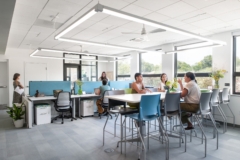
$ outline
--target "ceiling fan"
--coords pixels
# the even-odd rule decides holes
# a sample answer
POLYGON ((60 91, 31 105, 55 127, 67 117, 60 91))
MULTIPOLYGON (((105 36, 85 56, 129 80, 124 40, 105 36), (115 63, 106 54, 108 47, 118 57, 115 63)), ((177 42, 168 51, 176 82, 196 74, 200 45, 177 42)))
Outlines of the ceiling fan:
POLYGON ((160 29, 156 29, 149 32, 147 32, 145 28, 145 24, 143 24, 143 27, 141 32, 122 32, 122 34, 136 34, 141 35, 141 37, 130 39, 129 42, 145 42, 149 41, 149 39, 147 35, 150 34, 158 33, 160 32, 164 32, 167 30, 160 29))

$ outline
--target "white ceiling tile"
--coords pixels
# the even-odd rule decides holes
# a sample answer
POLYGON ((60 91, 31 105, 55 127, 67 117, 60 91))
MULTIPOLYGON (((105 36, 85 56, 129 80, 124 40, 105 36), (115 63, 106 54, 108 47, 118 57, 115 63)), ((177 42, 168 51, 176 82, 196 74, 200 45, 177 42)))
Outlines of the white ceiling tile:
POLYGON ((167 20, 170 19, 170 18, 166 16, 159 13, 154 12, 152 13, 151 13, 143 17, 157 22, 162 22, 167 20))
POLYGON ((107 30, 105 29, 112 27, 110 26, 114 26, 112 24, 108 24, 100 22, 98 22, 93 25, 87 28, 91 29, 102 32, 104 32, 104 30, 107 30))
POLYGON ((63 36, 65 37, 72 38, 70 37, 74 36, 80 32, 86 29, 87 28, 88 28, 96 23, 95 21, 88 20, 84 22, 83 23, 72 30, 65 35, 63 36))
POLYGON ((123 0, 125 2, 132 3, 137 0, 123 0))
POLYGON ((101 19, 101 23, 111 24, 112 25, 117 26, 125 24, 129 22, 131 22, 122 18, 120 18, 113 16, 109 16, 107 17, 102 20, 101 19))
POLYGON ((34 32, 38 34, 39 33, 48 34, 48 35, 52 34, 55 30, 52 28, 47 28, 33 25, 31 29, 28 31, 33 32, 34 32))
POLYGON ((23 4, 28 6, 35 7, 43 8, 44 6, 48 1, 49 0, 33 0, 35 1, 31 0, 17 0, 16 2, 16 6, 20 5, 18 4, 23 4))
POLYGON ((88 22, 88 20, 98 22, 108 17, 109 17, 109 15, 104 13, 98 12, 96 14, 87 20, 88 22))
POLYGON ((240 24, 240 19, 235 19, 237 20, 229 21, 228 24, 231 24, 236 26, 239 26, 240 24))
POLYGON ((121 10, 123 11, 134 15, 142 17, 143 16, 148 14, 152 12, 153 11, 148 10, 138 6, 134 5, 130 5, 121 10))
POLYGON ((222 20, 226 22, 231 21, 236 19, 240 19, 240 9, 237 10, 236 10, 229 12, 225 13, 215 16, 217 18, 222 20))
POLYGON ((227 23, 221 22, 223 23, 218 23, 218 24, 205 27, 202 27, 206 30, 211 31, 218 29, 225 28, 233 25, 227 23))
POLYGON ((121 9, 129 4, 130 3, 120 0, 115 0, 113 3, 113 0, 99 0, 98 2, 103 5, 113 8, 117 9, 121 9))
POLYGON ((179 28, 183 30, 191 32, 192 31, 199 29, 199 27, 194 26, 190 24, 186 24, 184 25, 176 27, 179 28))
POLYGON ((183 22, 187 23, 191 23, 204 19, 212 17, 212 16, 208 14, 204 11, 200 10, 196 10, 198 11, 194 11, 183 15, 175 18, 176 19, 181 20, 183 22))
POLYGON ((190 23, 193 25, 199 27, 205 27, 213 25, 220 23, 222 23, 222 21, 216 18, 212 17, 210 18, 204 19, 196 22, 190 23))
MULTIPOLYGON (((122 27, 125 28, 132 30, 141 31, 143 27, 143 24, 138 23, 134 22, 129 22, 131 23, 128 23, 124 25, 120 26, 122 27)), ((152 30, 157 29, 157 28, 150 26, 145 25, 146 30, 148 31, 152 30)))
POLYGON ((161 9, 170 5, 179 1, 180 0, 139 0, 134 3, 134 4, 147 9, 153 11, 155 11, 161 9))
POLYGON ((162 14, 173 18, 179 16, 193 11, 197 9, 193 7, 192 6, 187 4, 183 2, 178 2, 176 3, 175 3, 164 8, 157 11, 157 12, 162 14))
POLYGON ((188 4, 200 9, 201 8, 207 7, 214 4, 218 4, 217 3, 225 1, 226 0, 181 0, 183 1, 187 3, 188 3, 188 4))
POLYGON ((171 19, 163 22, 161 23, 168 25, 175 27, 184 25, 187 24, 183 22, 175 19, 171 19))
POLYGON ((37 18, 37 17, 41 11, 43 9, 39 7, 35 7, 31 6, 31 7, 27 5, 19 4, 17 5, 16 6, 14 10, 14 15, 22 16, 27 17, 32 17, 37 18))
POLYGON ((41 13, 38 18, 39 19, 50 21, 62 23, 63 23, 65 22, 73 16, 69 15, 68 15, 60 13, 50 10, 44 9, 41 13))
POLYGON ((33 25, 36 19, 36 17, 27 17, 18 15, 14 15, 12 19, 12 23, 19 23, 29 25, 33 25))
POLYGON ((100 34, 99 31, 97 31, 93 29, 87 29, 79 33, 72 37, 73 38, 75 39, 88 40, 100 34))
POLYGON ((237 9, 239 9, 240 7, 240 1, 236 0, 225 0, 225 1, 218 3, 214 5, 212 5, 202 9, 204 11, 210 14, 215 16, 216 15, 217 15, 227 12, 237 9))
POLYGON ((44 48, 51 48, 61 43, 63 43, 63 42, 52 39, 48 39, 44 41, 39 45, 39 47, 44 48))
POLYGON ((118 37, 117 37, 110 40, 109 43, 112 44, 117 44, 125 42, 131 39, 132 38, 127 37, 123 35, 118 37))
POLYGON ((81 10, 83 6, 79 5, 77 5, 74 3, 69 2, 61 0, 50 0, 45 7, 45 9, 52 11, 54 11, 58 13, 68 14, 72 15, 76 13, 80 10, 81 10))
POLYGON ((28 31, 31 27, 33 25, 24 24, 20 23, 16 23, 12 22, 11 25, 11 30, 17 30, 28 31))
POLYGON ((65 1, 77 4, 83 6, 87 5, 88 3, 92 1, 93 0, 65 0, 65 1))

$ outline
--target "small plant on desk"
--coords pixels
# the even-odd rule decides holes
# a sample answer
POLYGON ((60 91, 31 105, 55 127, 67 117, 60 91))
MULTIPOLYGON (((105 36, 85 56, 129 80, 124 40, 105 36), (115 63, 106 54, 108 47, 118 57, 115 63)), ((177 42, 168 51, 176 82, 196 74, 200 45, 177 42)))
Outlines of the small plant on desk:
POLYGON ((83 82, 78 79, 76 82, 76 83, 78 86, 79 87, 78 92, 79 95, 82 95, 82 88, 83 82))

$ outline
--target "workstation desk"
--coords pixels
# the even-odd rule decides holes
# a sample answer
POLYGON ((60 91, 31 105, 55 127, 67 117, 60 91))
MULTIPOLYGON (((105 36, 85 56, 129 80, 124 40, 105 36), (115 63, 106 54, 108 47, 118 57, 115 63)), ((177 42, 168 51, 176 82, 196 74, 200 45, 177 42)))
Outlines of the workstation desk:
MULTIPOLYGON (((34 108, 33 108, 35 103, 38 102, 38 103, 44 101, 53 101, 57 99, 57 97, 51 96, 47 96, 43 97, 29 97, 27 98, 28 100, 26 107, 27 115, 27 128, 31 128, 33 127, 34 119, 34 108)), ((80 107, 80 103, 81 99, 96 99, 101 97, 99 95, 91 94, 85 94, 83 95, 71 95, 72 105, 72 114, 74 119, 76 119, 76 100, 80 101, 79 102, 78 105, 79 103, 78 107, 80 107)), ((79 113, 78 113, 80 117, 80 109, 78 109, 79 113)))

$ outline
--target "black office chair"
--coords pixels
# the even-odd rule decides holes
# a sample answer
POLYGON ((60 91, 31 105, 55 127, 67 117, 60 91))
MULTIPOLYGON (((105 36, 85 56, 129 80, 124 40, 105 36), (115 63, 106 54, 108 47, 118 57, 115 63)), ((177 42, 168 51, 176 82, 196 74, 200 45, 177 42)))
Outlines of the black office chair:
MULTIPOLYGON (((52 118, 51 123, 53 123, 53 120, 57 120, 57 118, 62 118, 62 125, 64 122, 64 115, 63 113, 66 112, 70 111, 71 115, 71 118, 72 116, 72 110, 71 101, 71 97, 70 92, 66 92, 62 91, 63 92, 59 92, 57 98, 57 99, 54 104, 55 110, 58 112, 60 112, 63 114, 61 115, 56 116, 58 117, 52 118)), ((70 121, 73 121, 73 118, 70 119, 72 120, 70 121)))

